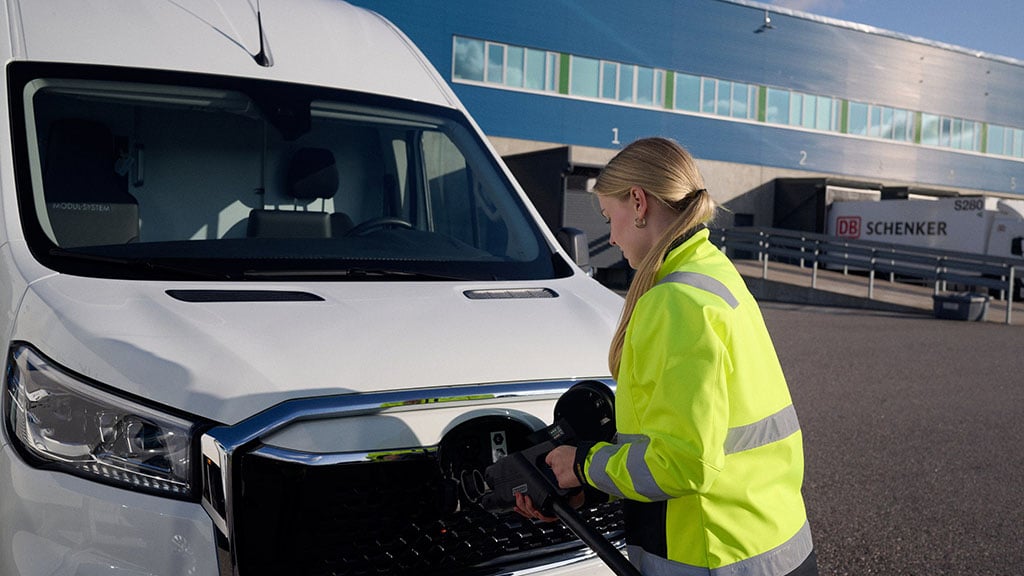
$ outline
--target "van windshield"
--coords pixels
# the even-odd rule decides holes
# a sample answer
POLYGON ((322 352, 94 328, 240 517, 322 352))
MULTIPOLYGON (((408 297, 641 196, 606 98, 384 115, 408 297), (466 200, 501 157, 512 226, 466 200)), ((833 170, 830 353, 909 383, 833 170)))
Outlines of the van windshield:
POLYGON ((182 279, 538 279, 569 274, 566 262, 552 252, 511 185, 459 111, 378 96, 254 80, 94 67, 13 63, 10 70, 21 217, 32 253, 44 264, 61 272, 100 277, 182 279))

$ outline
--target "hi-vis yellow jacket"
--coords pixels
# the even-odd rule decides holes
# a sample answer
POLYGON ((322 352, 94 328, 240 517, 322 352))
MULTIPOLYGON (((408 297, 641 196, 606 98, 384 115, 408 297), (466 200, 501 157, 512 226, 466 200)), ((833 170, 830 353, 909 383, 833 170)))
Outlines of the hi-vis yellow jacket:
POLYGON ((581 446, 576 471, 587 484, 624 499, 628 557, 646 575, 783 575, 797 568, 809 556, 813 547, 801 491, 804 468, 801 431, 785 379, 757 305, 732 263, 708 239, 708 230, 701 230, 670 252, 658 275, 656 285, 637 302, 627 331, 616 390, 617 443, 581 446))

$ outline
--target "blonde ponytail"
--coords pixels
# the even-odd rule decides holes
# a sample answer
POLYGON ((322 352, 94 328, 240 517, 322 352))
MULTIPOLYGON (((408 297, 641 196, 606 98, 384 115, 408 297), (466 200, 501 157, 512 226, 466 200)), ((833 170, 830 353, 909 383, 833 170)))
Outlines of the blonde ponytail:
POLYGON ((609 349, 608 362, 612 376, 617 379, 627 330, 632 313, 640 297, 650 289, 669 249, 673 242, 689 233, 697 227, 710 221, 715 215, 716 205, 704 187, 703 180, 691 155, 676 142, 663 138, 647 138, 632 143, 617 154, 600 174, 594 187, 594 193, 601 196, 625 198, 632 186, 639 186, 647 193, 676 211, 678 215, 670 227, 657 241, 638 266, 627 294, 621 317, 609 349))

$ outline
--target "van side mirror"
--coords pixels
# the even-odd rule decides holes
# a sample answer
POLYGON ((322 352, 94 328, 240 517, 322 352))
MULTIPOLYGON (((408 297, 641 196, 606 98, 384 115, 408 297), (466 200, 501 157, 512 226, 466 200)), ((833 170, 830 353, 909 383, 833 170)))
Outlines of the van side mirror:
POLYGON ((1017 237, 1012 239, 1011 244, 1011 254, 1018 256, 1024 255, 1024 246, 1021 244, 1024 243, 1024 237, 1017 237))
POLYGON ((588 240, 585 232, 579 229, 570 227, 564 227, 557 232, 556 237, 559 243, 566 251, 574 262, 578 266, 589 274, 591 273, 589 261, 589 249, 588 240))

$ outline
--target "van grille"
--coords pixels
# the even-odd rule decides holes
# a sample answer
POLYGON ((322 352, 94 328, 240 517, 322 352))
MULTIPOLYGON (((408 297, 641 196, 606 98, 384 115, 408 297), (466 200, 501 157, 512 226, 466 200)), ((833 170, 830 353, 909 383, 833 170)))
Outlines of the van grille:
MULTIPOLYGON (((356 576, 376 574, 403 575, 484 575, 507 571, 512 566, 540 564, 585 551, 585 546, 561 523, 534 523, 513 513, 495 515, 478 508, 446 513, 444 502, 453 502, 455 488, 444 481, 432 454, 415 459, 313 466, 281 461, 250 453, 242 455, 234 511, 239 573, 243 576, 274 574, 356 576)), ((607 504, 580 510, 585 520, 612 540, 621 536, 622 517, 618 504, 607 504)))

